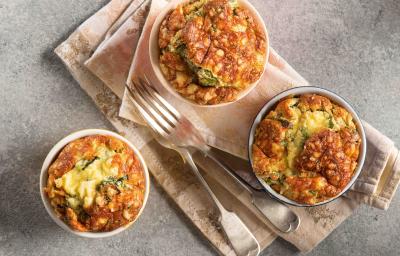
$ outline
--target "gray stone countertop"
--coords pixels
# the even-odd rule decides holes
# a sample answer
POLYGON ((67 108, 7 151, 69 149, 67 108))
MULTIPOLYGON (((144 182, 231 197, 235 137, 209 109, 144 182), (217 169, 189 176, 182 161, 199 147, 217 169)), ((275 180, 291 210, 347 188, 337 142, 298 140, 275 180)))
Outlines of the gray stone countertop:
MULTIPOLYGON (((66 1, 36 0, 1 0, 0 5, 0 225, 0 255, 214 255, 215 253, 208 243, 195 229, 182 213, 157 185, 153 183, 149 201, 143 215, 132 229, 112 238, 97 240, 84 239, 70 235, 57 226, 48 216, 41 202, 38 187, 40 167, 48 151, 60 138, 73 131, 85 128, 112 128, 53 53, 53 49, 63 40, 82 22, 107 2, 106 0, 66 1)), ((348 99, 363 118, 400 145, 400 0, 310 0, 306 1, 288 0, 251 0, 265 19, 270 34, 271 44, 297 71, 313 84, 331 89, 348 99)), ((400 200, 398 192, 387 212, 364 206, 359 209, 308 255, 400 255, 400 200)), ((282 239, 278 239, 261 255, 298 255, 296 249, 282 239)))

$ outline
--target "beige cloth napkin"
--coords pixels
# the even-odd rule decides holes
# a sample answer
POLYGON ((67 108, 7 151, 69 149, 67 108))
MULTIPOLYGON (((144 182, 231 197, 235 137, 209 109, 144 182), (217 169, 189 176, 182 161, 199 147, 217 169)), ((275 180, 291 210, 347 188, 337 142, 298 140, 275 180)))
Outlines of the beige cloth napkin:
MULTIPOLYGON (((86 66, 120 97, 123 95, 124 83, 140 32, 141 25, 145 19, 146 3, 108 39, 103 41, 106 30, 120 16, 130 3, 139 6, 138 1, 120 1, 114 0, 78 28, 68 39, 55 50, 85 91, 92 96, 96 103, 115 127, 145 151, 149 159, 152 174, 185 213, 222 254, 228 254, 232 252, 216 231, 210 228, 213 222, 205 217, 199 218, 199 210, 208 209, 206 201, 202 201, 204 196, 188 180, 182 180, 181 175, 174 176, 174 170, 165 171, 170 167, 162 165, 164 159, 155 153, 155 143, 147 143, 151 138, 145 130, 119 118, 116 114, 120 102, 114 94, 83 67, 82 63, 86 61, 86 66), (101 45, 89 59, 91 53, 101 42, 101 45), (187 203, 189 198, 191 203, 187 203)), ((306 209, 295 208, 303 220, 301 229, 290 235, 279 234, 303 251, 309 251, 346 218, 350 215, 360 202, 368 203, 380 208, 387 208, 398 184, 400 164, 396 161, 397 153, 391 141, 366 124, 368 143, 368 155, 366 164, 359 181, 349 195, 354 200, 340 199, 325 206, 306 209)), ((308 83, 271 49, 268 68, 261 82, 255 91, 239 102, 227 107, 224 111, 236 111, 234 105, 244 110, 234 113, 253 117, 261 105, 268 99, 280 91, 294 86, 308 83)), ((264 248, 274 239, 276 231, 267 223, 260 224, 262 219, 253 208, 247 194, 227 181, 223 184, 217 182, 224 179, 223 173, 211 175, 207 172, 207 178, 222 195, 227 195, 225 202, 232 202, 235 198, 228 195, 235 195, 239 205, 247 207, 238 209, 264 248)), ((209 128, 202 129, 209 143, 243 157, 247 135, 243 136, 241 126, 228 127, 229 132, 238 132, 234 140, 211 123, 209 128)), ((154 0, 134 58, 135 71, 145 72, 151 77, 148 61, 147 44, 149 30, 156 14, 165 5, 164 1, 154 0)), ((197 117, 194 121, 201 125, 207 124, 216 117, 210 112, 204 114, 183 105, 184 114, 190 111, 197 117)), ((134 119, 129 104, 123 104, 120 112, 130 119, 134 119)), ((172 103, 182 111, 178 99, 165 95, 172 103)), ((204 162, 205 169, 210 167, 204 162)))
MULTIPOLYGON (((170 94, 161 86, 152 70, 150 63, 148 45, 149 36, 152 25, 157 15, 168 3, 163 0, 154 0, 151 5, 151 9, 142 33, 138 28, 145 18, 144 14, 149 5, 149 1, 145 1, 135 14, 116 31, 110 39, 102 44, 101 48, 96 50, 92 57, 86 62, 86 66, 97 76, 105 82, 118 96, 123 97, 123 101, 120 111, 120 116, 136 122, 140 122, 129 99, 124 93, 124 83, 128 74, 131 57, 135 51, 130 76, 145 74, 160 91, 164 97, 196 124, 210 145, 247 159, 247 145, 248 133, 253 119, 261 107, 272 97, 282 91, 295 86, 309 85, 307 81, 303 78, 271 48, 269 62, 265 72, 258 86, 244 98, 237 102, 226 107, 212 108, 203 108, 191 106, 170 94), (140 43, 137 45, 137 38, 141 34, 140 43), (232 117, 235 117, 235 122, 231 122, 232 117)), ((356 182, 348 196, 382 209, 387 208, 394 193, 399 179, 396 170, 393 166, 398 151, 394 146, 392 141, 383 135, 368 124, 364 122, 368 141, 367 159, 362 174, 356 182), (386 166, 385 179, 380 179, 386 166), (392 184, 384 184, 389 176, 392 184)), ((144 2, 137 0, 132 3, 144 2)), ((182 1, 173 1, 174 4, 182 1)))

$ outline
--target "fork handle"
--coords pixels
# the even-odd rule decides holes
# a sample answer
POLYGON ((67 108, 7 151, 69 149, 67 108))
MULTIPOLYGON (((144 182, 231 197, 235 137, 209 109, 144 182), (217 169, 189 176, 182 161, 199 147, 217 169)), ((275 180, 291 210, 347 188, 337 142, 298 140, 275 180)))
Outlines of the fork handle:
POLYGON ((219 158, 211 149, 207 151, 201 151, 204 155, 204 156, 209 158, 211 159, 220 167, 234 179, 236 183, 237 183, 240 185, 251 194, 252 194, 253 189, 248 185, 246 181, 242 180, 244 179, 238 175, 232 170, 226 164, 220 160, 219 159, 219 158))
POLYGON ((227 238, 238 256, 257 256, 260 252, 260 247, 258 242, 254 236, 247 227, 242 221, 234 212, 230 212, 226 210, 209 186, 199 171, 190 153, 187 149, 181 148, 178 150, 182 157, 189 166, 194 173, 205 188, 214 202, 218 209, 220 213, 220 223, 227 238))
POLYGON ((300 217, 286 205, 272 198, 264 191, 258 191, 254 189, 250 186, 240 177, 229 167, 223 162, 219 160, 218 156, 210 150, 206 152, 202 151, 205 156, 213 160, 220 167, 227 173, 240 185, 249 192, 252 198, 252 203, 269 222, 273 225, 280 231, 284 233, 288 233, 297 230, 300 224, 300 217))
POLYGON ((197 167, 190 153, 187 149, 179 148, 179 152, 184 160, 189 166, 199 180, 205 188, 215 203, 217 207, 221 214, 222 214, 222 212, 226 211, 222 204, 221 204, 219 200, 211 189, 208 184, 203 177, 197 167))

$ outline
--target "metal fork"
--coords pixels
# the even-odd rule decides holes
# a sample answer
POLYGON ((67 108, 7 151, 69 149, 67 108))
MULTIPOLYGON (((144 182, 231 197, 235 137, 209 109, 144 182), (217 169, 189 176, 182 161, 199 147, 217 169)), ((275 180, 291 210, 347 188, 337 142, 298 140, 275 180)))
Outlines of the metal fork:
POLYGON ((193 152, 193 148, 200 152, 205 156, 213 160, 235 180, 237 184, 241 186, 249 192, 252 198, 252 203, 269 222, 275 226, 280 232, 288 233, 297 230, 300 224, 300 217, 286 205, 272 198, 263 191, 257 190, 250 186, 228 166, 218 159, 218 154, 207 145, 200 133, 192 124, 188 119, 181 114, 163 98, 159 94, 155 88, 145 79, 138 78, 138 82, 134 82, 134 90, 137 91, 137 95, 127 86, 133 100, 135 97, 139 98, 139 102, 143 102, 140 107, 143 111, 147 118, 145 120, 149 122, 149 126, 154 127, 160 135, 180 148, 188 148, 193 152))
POLYGON ((282 232, 286 233, 294 231, 300 226, 300 217, 287 206, 272 198, 263 191, 259 191, 254 189, 248 185, 239 177, 229 167, 219 160, 217 156, 205 142, 199 131, 193 125, 188 119, 181 114, 163 98, 159 94, 155 88, 149 83, 147 79, 138 78, 137 81, 133 81, 133 89, 136 93, 132 91, 132 88, 127 87, 132 99, 137 98, 137 103, 141 103, 137 108, 139 112, 145 119, 156 133, 163 137, 179 148, 184 148, 189 149, 189 153, 196 150, 213 160, 233 178, 236 182, 250 193, 252 197, 252 202, 264 217, 270 221, 276 228, 282 232))
POLYGON ((297 229, 301 219, 291 210, 285 205, 271 198, 264 192, 257 191, 252 188, 243 182, 234 174, 232 170, 220 161, 218 159, 208 145, 207 145, 197 129, 193 126, 189 120, 182 115, 164 99, 160 96, 156 89, 146 80, 137 77, 137 81, 132 81, 132 87, 126 86, 132 101, 139 113, 157 135, 159 141, 163 146, 177 150, 189 164, 197 168, 192 159, 191 153, 195 151, 199 151, 213 160, 229 174, 233 177, 236 182, 248 191, 252 195, 253 203, 266 218, 277 228, 283 232, 289 232, 297 229))
POLYGON ((225 209, 202 176, 197 167, 188 148, 186 148, 194 145, 198 140, 202 140, 200 136, 194 136, 187 143, 175 139, 181 137, 181 131, 175 129, 179 123, 182 129, 192 129, 190 123, 184 122, 178 122, 180 114, 165 101, 158 93, 154 95, 155 89, 147 90, 143 84, 143 79, 139 83, 133 82, 133 88, 127 87, 131 99, 142 118, 145 120, 155 133, 157 141, 163 146, 177 151, 181 155, 185 162, 191 169, 207 191, 220 213, 219 220, 225 234, 237 255, 257 256, 260 252, 260 247, 258 242, 254 236, 243 222, 236 214, 225 209), (159 112, 163 109, 162 106, 167 106, 171 110, 164 112, 163 116, 167 116, 167 119, 162 118, 159 112), (151 103, 146 102, 153 96, 151 103))

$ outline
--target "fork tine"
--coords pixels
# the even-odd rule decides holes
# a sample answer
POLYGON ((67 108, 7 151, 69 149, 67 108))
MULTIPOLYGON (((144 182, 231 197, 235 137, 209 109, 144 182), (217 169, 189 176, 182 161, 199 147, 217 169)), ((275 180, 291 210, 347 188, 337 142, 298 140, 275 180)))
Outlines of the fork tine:
POLYGON ((135 87, 135 91, 136 92, 137 99, 139 99, 142 104, 142 106, 146 111, 147 113, 151 115, 154 120, 168 133, 175 127, 177 122, 175 121, 171 122, 167 119, 165 117, 162 112, 157 110, 153 103, 154 100, 146 96, 141 87, 136 81, 132 81, 135 87))
POLYGON ((139 101, 138 97, 137 97, 135 92, 131 89, 129 85, 125 84, 125 88, 126 87, 128 91, 129 97, 136 108, 139 112, 139 113, 142 117, 156 133, 164 137, 168 136, 168 130, 167 130, 161 126, 152 118, 139 101))
POLYGON ((154 121, 155 121, 163 128, 166 133, 170 133, 171 129, 176 126, 175 125, 174 123, 170 123, 164 118, 162 114, 161 114, 155 110, 153 105, 150 103, 151 99, 146 98, 142 90, 136 81, 133 80, 132 83, 133 83, 136 94, 135 94, 137 101, 138 99, 140 104, 141 103, 142 108, 151 116, 154 121))
POLYGON ((159 102, 152 92, 149 91, 146 84, 141 83, 140 80, 137 84, 137 89, 141 95, 146 100, 149 105, 152 105, 159 114, 164 117, 169 124, 173 127, 175 127, 178 121, 176 117, 169 112, 165 107, 161 106, 159 102))
POLYGON ((143 84, 146 89, 150 89, 146 91, 149 91, 149 93, 151 89, 152 93, 157 98, 158 102, 164 106, 174 117, 178 120, 182 117, 180 113, 170 104, 163 98, 161 96, 158 92, 156 88, 152 85, 151 84, 146 76, 144 76, 144 81, 143 79, 139 77, 139 82, 143 84))

